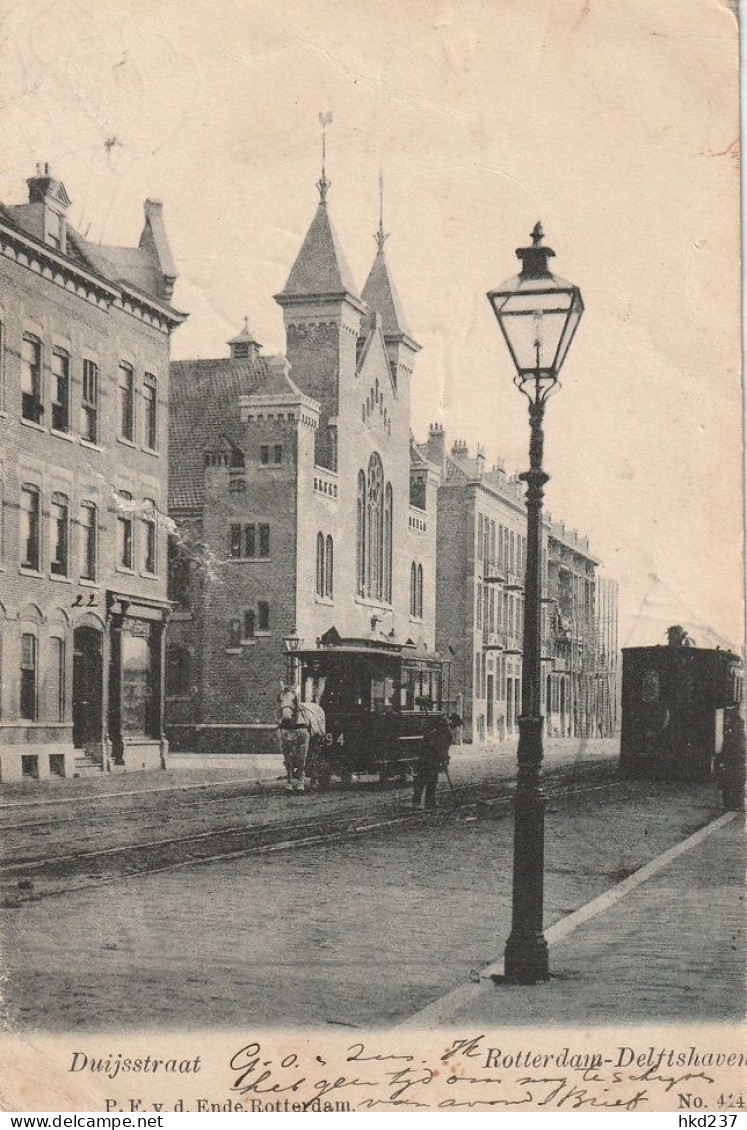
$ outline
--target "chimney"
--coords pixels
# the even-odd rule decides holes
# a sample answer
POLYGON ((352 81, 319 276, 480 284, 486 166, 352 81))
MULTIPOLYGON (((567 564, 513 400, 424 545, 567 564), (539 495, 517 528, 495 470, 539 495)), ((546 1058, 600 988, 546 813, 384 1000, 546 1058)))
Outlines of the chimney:
POLYGON ((427 449, 429 461, 442 468, 445 461, 445 435, 443 426, 437 422, 429 425, 428 436, 427 449))
POLYGON ((161 276, 161 296, 167 303, 171 300, 177 275, 177 271, 169 245, 163 218, 163 205, 160 200, 148 198, 144 203, 144 225, 139 242, 139 247, 147 252, 154 259, 161 276))
POLYGON ((455 440, 453 444, 451 453, 454 458, 467 458, 468 454, 468 446, 465 440, 455 440))

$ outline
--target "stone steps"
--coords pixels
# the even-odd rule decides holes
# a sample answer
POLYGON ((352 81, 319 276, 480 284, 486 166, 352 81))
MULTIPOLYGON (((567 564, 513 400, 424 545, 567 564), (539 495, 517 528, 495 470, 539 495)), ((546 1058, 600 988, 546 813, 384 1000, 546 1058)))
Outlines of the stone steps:
POLYGON ((99 776, 103 771, 103 767, 101 763, 92 758, 84 752, 76 750, 75 755, 73 777, 82 777, 99 776))

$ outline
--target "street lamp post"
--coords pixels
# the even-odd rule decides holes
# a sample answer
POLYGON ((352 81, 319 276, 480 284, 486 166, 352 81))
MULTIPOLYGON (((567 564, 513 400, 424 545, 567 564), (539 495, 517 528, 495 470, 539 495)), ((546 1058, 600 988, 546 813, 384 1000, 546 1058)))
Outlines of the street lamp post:
POLYGON ((515 251, 522 264, 521 272, 488 295, 516 369, 515 384, 529 401, 530 441, 530 469, 519 476, 526 483, 527 540, 522 678, 522 711, 519 721, 518 767, 514 814, 514 839, 512 925, 505 949, 504 980, 511 984, 534 984, 549 978, 547 945, 543 931, 544 823, 545 804, 540 774, 543 751, 543 717, 541 713, 541 540, 543 488, 549 478, 543 467, 543 424, 546 401, 558 382, 558 375, 584 309, 579 288, 551 274, 546 261, 556 253, 542 243, 544 235, 540 222, 532 232, 532 246, 515 251))
POLYGON ((286 655, 286 681, 292 685, 295 685, 295 667, 296 661, 295 656, 304 642, 302 637, 298 633, 296 628, 294 627, 291 632, 283 636, 283 643, 286 655))

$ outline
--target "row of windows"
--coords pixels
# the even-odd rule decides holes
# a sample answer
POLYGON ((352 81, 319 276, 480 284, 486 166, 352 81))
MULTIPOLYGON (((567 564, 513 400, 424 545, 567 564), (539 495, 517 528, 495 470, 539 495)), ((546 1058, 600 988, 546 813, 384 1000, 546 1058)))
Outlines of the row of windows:
POLYGON ((254 522, 245 524, 235 523, 230 525, 228 554, 230 558, 248 559, 263 558, 270 558, 270 525, 266 523, 258 523, 254 522))
MULTIPOLYGON (((68 641, 72 644, 74 661, 72 708, 74 741, 77 721, 84 712, 87 693, 96 697, 97 688, 75 684, 81 676, 76 673, 77 658, 87 646, 79 636, 97 641, 96 652, 101 657, 102 636, 99 630, 85 627, 74 631, 73 637, 54 634, 44 642, 29 622, 21 631, 20 640, 18 716, 24 721, 63 722, 69 718, 67 673, 68 641)), ((156 624, 127 619, 122 632, 121 707, 119 726, 122 732, 158 737, 160 733, 156 624)), ((11 715, 16 710, 12 704, 11 715)))
MULTIPOLYGON (((496 659, 495 674, 490 676, 493 681, 493 698, 494 702, 507 701, 510 693, 511 698, 516 700, 517 709, 520 702, 520 695, 521 679, 514 665, 510 663, 504 657, 496 659)), ((479 652, 475 654, 474 698, 485 699, 489 698, 488 691, 488 681, 487 662, 485 654, 479 652)))
MULTIPOLYGON (((45 410, 44 367, 44 350, 41 340, 33 334, 24 334, 21 348, 21 419, 37 424, 42 424, 45 410)), ((56 347, 51 350, 49 361, 50 378, 51 430, 61 434, 71 434, 75 429, 72 400, 72 358, 66 350, 56 347)), ((95 444, 100 440, 100 399, 101 383, 99 366, 91 358, 83 358, 81 365, 81 395, 77 428, 82 439, 95 444)), ((122 360, 118 370, 118 433, 120 438, 132 443, 137 440, 136 401, 136 380, 133 366, 122 360)), ((141 440, 144 447, 152 452, 158 450, 158 382, 154 374, 146 372, 143 376, 140 394, 142 403, 141 440)), ((3 361, 4 328, 0 322, 0 365, 3 361)))
POLYGON ((20 718, 25 721, 38 721, 42 711, 45 722, 63 722, 65 718, 66 690, 66 646, 64 638, 52 636, 47 640, 48 650, 43 663, 43 681, 40 687, 39 639, 35 633, 22 631, 20 639, 19 688, 18 710, 20 718))
MULTIPOLYGON (((20 683, 20 719, 37 722, 39 714, 38 644, 37 637, 30 633, 22 633, 21 638, 20 683)), ((50 653, 48 661, 45 665, 45 685, 47 703, 46 720, 53 722, 64 722, 65 700, 65 678, 66 668, 65 643, 63 639, 52 636, 49 641, 50 653)))
POLYGON ((230 620, 228 646, 232 648, 239 648, 243 642, 255 638, 257 632, 266 632, 270 630, 270 604, 265 601, 258 601, 256 608, 246 609, 241 616, 230 620))
POLYGON ((333 599, 334 595, 334 551, 333 540, 330 535, 324 536, 321 531, 317 534, 316 551, 316 592, 317 596, 333 599))
POLYGON ((478 513, 477 538, 477 561, 494 562, 506 572, 520 576, 524 574, 526 555, 526 538, 521 534, 507 528, 484 515, 478 513))
MULTIPOLYGON (((90 500, 81 501, 78 512, 78 536, 77 553, 73 534, 70 500, 64 493, 52 492, 49 505, 47 547, 50 572, 53 576, 70 577, 76 559, 81 580, 96 581, 98 576, 99 522, 98 507, 90 500)), ((123 491, 118 496, 117 567, 128 570, 135 569, 137 542, 141 553, 140 566, 143 572, 153 575, 157 573, 157 526, 155 501, 146 498, 138 507, 129 492, 123 491), (140 531, 136 535, 136 523, 140 531)), ((45 557, 45 548, 42 525, 43 518, 41 490, 35 484, 23 483, 21 489, 19 535, 21 568, 40 573, 45 557)))
POLYGON ((269 464, 278 465, 282 463, 282 458, 283 448, 280 444, 273 445, 260 445, 260 461, 264 466, 269 464))
POLYGON ((410 573, 410 614, 412 618, 423 619, 423 566, 412 561, 410 573))
POLYGON ((360 469, 358 476, 356 520, 356 591, 359 596, 388 603, 392 601, 393 523, 393 491, 390 481, 385 484, 383 465, 380 456, 375 451, 370 457, 366 474, 360 469))
POLYGON ((476 627, 478 631, 504 632, 511 636, 520 636, 523 632, 524 608, 524 599, 522 595, 506 592, 496 594, 494 587, 478 582, 476 588, 476 627))

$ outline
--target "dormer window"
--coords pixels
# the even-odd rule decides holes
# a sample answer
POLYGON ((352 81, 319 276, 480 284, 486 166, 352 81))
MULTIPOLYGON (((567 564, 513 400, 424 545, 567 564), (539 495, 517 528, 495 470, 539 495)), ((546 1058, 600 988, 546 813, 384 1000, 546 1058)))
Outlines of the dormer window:
POLYGON ((62 250, 62 226, 60 214, 50 209, 46 212, 46 229, 45 238, 46 242, 58 250, 62 250))
POLYGON ((27 181, 29 189, 29 205, 41 206, 43 218, 43 238, 48 245, 65 253, 65 217, 71 202, 63 185, 51 175, 50 165, 46 164, 37 164, 36 175, 27 181))

